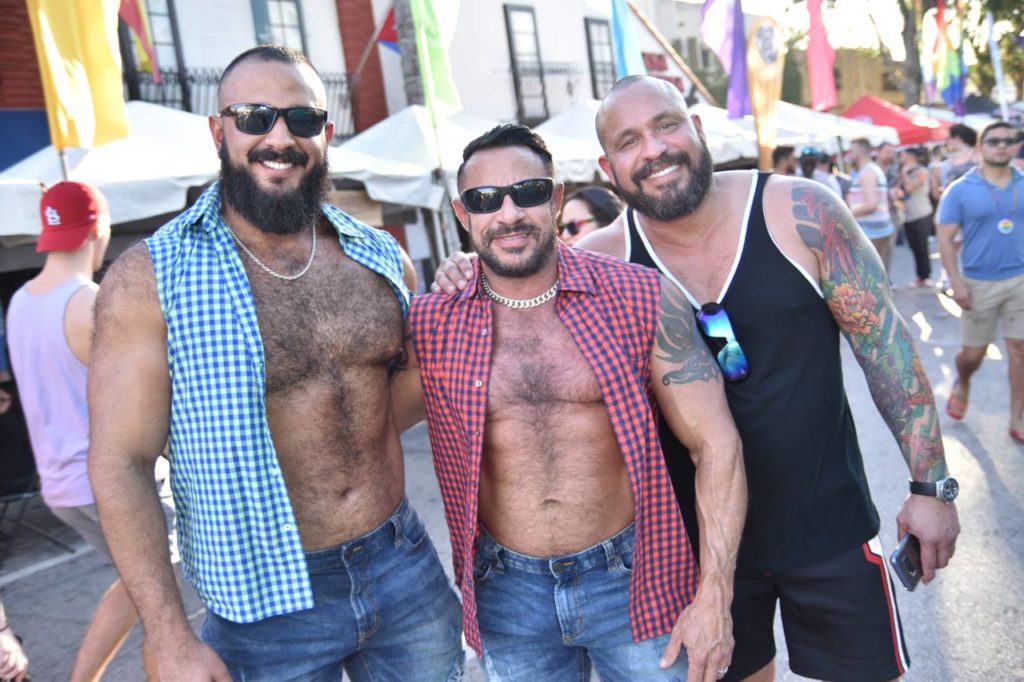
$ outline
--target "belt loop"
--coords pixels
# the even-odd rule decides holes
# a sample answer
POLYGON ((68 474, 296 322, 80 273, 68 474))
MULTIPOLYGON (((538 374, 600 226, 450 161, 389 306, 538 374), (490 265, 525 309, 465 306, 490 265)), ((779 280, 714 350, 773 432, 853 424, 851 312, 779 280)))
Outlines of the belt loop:
POLYGON ((601 545, 605 553, 607 570, 612 570, 616 568, 621 561, 618 551, 611 539, 609 539, 602 542, 601 545))
POLYGON ((400 513, 396 513, 389 518, 389 522, 393 530, 393 541, 395 548, 401 547, 400 546, 404 537, 404 515, 400 513))

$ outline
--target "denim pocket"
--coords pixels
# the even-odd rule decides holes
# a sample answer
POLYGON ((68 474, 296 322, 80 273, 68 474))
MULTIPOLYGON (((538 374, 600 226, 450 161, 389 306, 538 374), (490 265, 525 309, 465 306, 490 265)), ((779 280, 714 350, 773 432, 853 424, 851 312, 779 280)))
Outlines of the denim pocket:
POLYGON ((633 552, 632 548, 623 553, 618 553, 612 565, 609 570, 611 572, 626 575, 632 574, 633 552))
POLYGON ((428 537, 427 531, 422 521, 419 517, 414 515, 402 528, 403 541, 413 550, 418 549, 428 537))
POLYGON ((491 577, 497 562, 497 557, 493 555, 485 555, 477 553, 473 562, 473 578, 476 585, 484 584, 491 577))

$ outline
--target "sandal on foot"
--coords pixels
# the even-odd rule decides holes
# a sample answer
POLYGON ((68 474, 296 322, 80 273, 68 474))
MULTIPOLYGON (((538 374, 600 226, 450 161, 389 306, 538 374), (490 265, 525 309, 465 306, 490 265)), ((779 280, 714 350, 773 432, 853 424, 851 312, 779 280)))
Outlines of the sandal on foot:
POLYGON ((1009 431, 1009 435, 1016 443, 1020 444, 1024 444, 1024 430, 1010 428, 1009 431))
POLYGON ((968 407, 968 400, 961 400, 956 397, 956 392, 959 384, 958 381, 954 383, 946 403, 946 412, 953 420, 962 420, 968 407))

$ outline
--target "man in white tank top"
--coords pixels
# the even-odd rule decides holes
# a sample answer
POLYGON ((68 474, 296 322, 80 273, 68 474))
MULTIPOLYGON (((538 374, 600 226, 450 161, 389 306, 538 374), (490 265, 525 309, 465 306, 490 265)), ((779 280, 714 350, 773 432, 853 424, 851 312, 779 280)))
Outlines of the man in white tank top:
MULTIPOLYGON (((14 294, 8 312, 8 338, 12 368, 17 379, 44 500, 56 516, 72 527, 111 564, 111 560, 99 523, 87 472, 89 414, 86 399, 86 376, 91 347, 93 306, 98 288, 91 278, 102 265, 110 237, 110 219, 107 201, 95 187, 67 180, 51 187, 43 196, 40 208, 42 228, 36 251, 48 253, 42 271, 14 294)), ((81 643, 70 680, 98 680, 136 621, 136 611, 120 579, 102 597, 81 643)))

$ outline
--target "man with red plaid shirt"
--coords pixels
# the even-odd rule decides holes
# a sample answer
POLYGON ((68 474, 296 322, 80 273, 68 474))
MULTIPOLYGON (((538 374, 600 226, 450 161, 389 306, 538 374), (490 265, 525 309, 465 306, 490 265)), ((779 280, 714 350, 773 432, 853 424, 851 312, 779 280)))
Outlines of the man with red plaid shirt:
POLYGON ((480 257, 470 285, 454 297, 438 294, 416 298, 409 316, 408 368, 396 375, 392 391, 400 429, 425 414, 452 541, 456 578, 463 595, 466 640, 480 655, 490 680, 589 680, 592 665, 604 680, 716 680, 728 667, 732 650, 732 576, 747 498, 739 441, 725 401, 721 373, 701 337, 685 299, 657 273, 605 256, 572 250, 555 239, 563 186, 552 181, 553 161, 541 138, 524 126, 504 124, 468 144, 458 176, 460 195, 452 204, 480 257), (696 487, 702 563, 700 577, 658 443, 656 408, 690 449, 697 470, 696 487))

